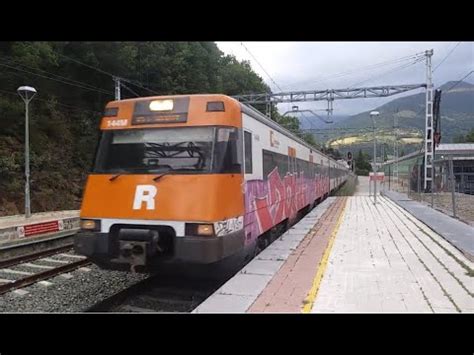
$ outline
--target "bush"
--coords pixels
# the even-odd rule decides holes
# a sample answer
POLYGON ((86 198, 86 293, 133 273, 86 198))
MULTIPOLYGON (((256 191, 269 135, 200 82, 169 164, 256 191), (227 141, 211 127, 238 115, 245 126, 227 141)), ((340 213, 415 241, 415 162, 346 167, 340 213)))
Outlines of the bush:
POLYGON ((370 171, 371 170, 364 169, 360 169, 356 168, 356 175, 364 176, 368 176, 370 171))

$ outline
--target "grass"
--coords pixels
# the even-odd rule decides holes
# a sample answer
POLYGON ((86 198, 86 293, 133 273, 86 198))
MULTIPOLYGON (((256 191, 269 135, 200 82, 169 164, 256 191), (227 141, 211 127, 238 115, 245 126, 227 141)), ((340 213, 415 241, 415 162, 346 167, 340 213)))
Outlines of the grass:
POLYGON ((357 177, 355 176, 353 177, 349 177, 345 184, 333 195, 338 196, 352 196, 354 193, 356 188, 357 182, 357 177))

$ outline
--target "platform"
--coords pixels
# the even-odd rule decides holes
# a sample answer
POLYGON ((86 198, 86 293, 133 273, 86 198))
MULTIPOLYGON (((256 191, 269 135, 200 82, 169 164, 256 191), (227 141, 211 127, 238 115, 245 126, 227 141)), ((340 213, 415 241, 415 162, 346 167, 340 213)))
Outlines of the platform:
POLYGON ((419 220, 428 225, 433 230, 444 238, 465 254, 465 255, 469 260, 474 261, 474 227, 469 225, 443 213, 411 199, 404 194, 393 191, 385 191, 384 195, 400 206, 419 220))
MULTIPOLYGON (((306 296, 307 290, 302 284, 302 280, 297 277, 303 277, 305 286, 310 288, 314 270, 306 270, 307 266, 316 262, 313 254, 308 253, 302 254, 315 234, 324 232, 327 234, 335 222, 329 218, 336 216, 333 212, 338 198, 330 197, 311 211, 307 216, 271 244, 244 268, 220 288, 210 297, 195 309, 192 313, 247 312, 260 296, 269 292, 264 290, 284 285, 283 293, 276 292, 275 296, 285 305, 285 310, 298 311, 301 303, 306 296), (298 267, 297 271, 303 270, 303 272, 294 273, 296 264, 298 267), (298 293, 298 298, 292 296, 294 292, 298 293), (297 287, 297 291, 293 289, 297 287)), ((318 245, 312 245, 312 249, 317 248, 321 256, 324 252, 325 246, 322 239, 313 238, 318 245)), ((342 199, 340 199, 338 206, 342 206, 342 199)), ((312 266, 315 270, 318 263, 312 266)))
POLYGON ((331 198, 326 200, 264 251, 197 308, 194 313, 243 312, 340 313, 399 313, 403 312, 422 313, 443 313, 474 312, 474 278, 473 263, 453 245, 410 213, 387 198, 379 195, 375 206, 365 189, 368 185, 362 179, 355 196, 331 198))
POLYGON ((74 210, 68 211, 59 211, 35 213, 28 219, 23 215, 8 216, 0 217, 0 250, 12 246, 27 243, 57 236, 67 235, 79 229, 79 211, 74 210))

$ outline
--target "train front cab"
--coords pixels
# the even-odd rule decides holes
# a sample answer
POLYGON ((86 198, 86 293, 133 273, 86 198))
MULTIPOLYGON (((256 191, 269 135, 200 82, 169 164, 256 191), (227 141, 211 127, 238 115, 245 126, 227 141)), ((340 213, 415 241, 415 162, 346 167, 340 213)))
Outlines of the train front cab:
POLYGON ((191 96, 157 97, 112 102, 107 105, 106 114, 101 123, 102 135, 97 153, 93 172, 88 176, 81 208, 81 229, 75 238, 75 248, 78 253, 87 256, 102 267, 120 269, 140 267, 145 269, 156 264, 171 262, 210 264, 242 251, 244 247, 243 214, 244 214, 242 160, 243 154, 240 105, 237 101, 222 95, 195 95, 191 96))

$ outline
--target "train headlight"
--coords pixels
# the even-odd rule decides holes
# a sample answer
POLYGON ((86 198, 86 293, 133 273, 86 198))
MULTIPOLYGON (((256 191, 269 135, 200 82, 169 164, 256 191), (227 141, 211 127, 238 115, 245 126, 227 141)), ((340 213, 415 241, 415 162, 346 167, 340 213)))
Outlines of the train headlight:
POLYGON ((171 111, 173 108, 173 100, 167 99, 165 100, 154 100, 150 102, 149 107, 150 111, 171 111))
POLYGON ((188 236, 214 236, 214 228, 213 224, 206 224, 190 223, 186 223, 185 230, 185 234, 188 236))
POLYGON ((94 231, 100 231, 101 225, 100 220, 82 219, 81 218, 80 225, 81 230, 94 231))

